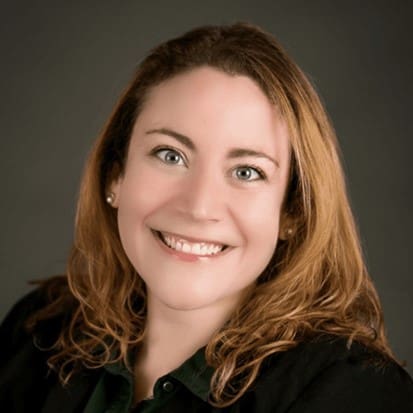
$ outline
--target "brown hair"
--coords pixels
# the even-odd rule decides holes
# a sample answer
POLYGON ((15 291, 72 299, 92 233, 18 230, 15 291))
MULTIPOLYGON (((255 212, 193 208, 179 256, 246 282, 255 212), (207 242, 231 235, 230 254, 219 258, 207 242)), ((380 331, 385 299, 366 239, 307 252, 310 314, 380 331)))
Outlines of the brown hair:
MULTIPOLYGON (((244 75, 254 80, 280 112, 288 125, 292 151, 291 174, 283 211, 292 224, 293 236, 279 242, 273 256, 248 297, 235 311, 232 318, 208 343, 206 351, 207 362, 216 368, 211 385, 214 404, 224 407, 241 397, 257 376, 262 362, 268 355, 286 350, 311 337, 326 333, 359 341, 383 354, 391 355, 385 336, 379 300, 366 270, 354 221, 348 201, 335 135, 318 96, 306 77, 270 34, 248 23, 237 23, 232 25, 199 27, 156 47, 140 64, 132 81, 121 98, 89 157, 82 181, 77 211, 75 240, 67 266, 68 293, 77 299, 68 325, 61 332, 55 346, 56 352, 49 360, 50 365, 58 368, 61 380, 66 382, 80 364, 95 368, 122 358, 126 363, 128 350, 142 340, 145 327, 145 285, 123 251, 117 228, 116 211, 104 202, 110 183, 124 171, 131 131, 151 89, 166 79, 201 66, 210 66, 231 75, 244 75)), ((50 307, 37 314, 37 319, 50 316, 50 307)))

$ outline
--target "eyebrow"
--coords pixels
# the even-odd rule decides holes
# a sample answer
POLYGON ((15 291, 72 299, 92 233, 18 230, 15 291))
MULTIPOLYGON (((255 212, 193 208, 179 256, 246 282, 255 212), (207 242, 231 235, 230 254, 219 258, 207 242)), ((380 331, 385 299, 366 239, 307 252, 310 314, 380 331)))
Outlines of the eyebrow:
MULTIPOLYGON (((275 159, 262 152, 251 149, 245 148, 232 148, 228 153, 228 158, 230 159, 246 157, 250 157, 251 156, 255 157, 264 158, 270 161, 279 169, 279 162, 275 159)), ((146 135, 153 134, 162 134, 167 135, 175 139, 191 150, 196 152, 196 147, 192 140, 188 137, 180 133, 170 129, 166 128, 160 128, 156 129, 153 129, 146 131, 146 135)))

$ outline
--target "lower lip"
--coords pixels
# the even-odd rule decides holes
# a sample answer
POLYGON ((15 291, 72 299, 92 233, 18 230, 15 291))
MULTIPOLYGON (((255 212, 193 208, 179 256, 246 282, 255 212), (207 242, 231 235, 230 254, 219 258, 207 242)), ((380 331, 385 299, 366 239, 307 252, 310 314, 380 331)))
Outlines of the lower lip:
POLYGON ((232 248, 228 247, 223 251, 212 255, 206 255, 200 256, 202 255, 189 254, 182 251, 178 251, 168 247, 169 246, 165 245, 158 235, 153 229, 151 231, 157 242, 164 251, 170 255, 181 260, 191 262, 206 260, 217 258, 225 254, 232 248))

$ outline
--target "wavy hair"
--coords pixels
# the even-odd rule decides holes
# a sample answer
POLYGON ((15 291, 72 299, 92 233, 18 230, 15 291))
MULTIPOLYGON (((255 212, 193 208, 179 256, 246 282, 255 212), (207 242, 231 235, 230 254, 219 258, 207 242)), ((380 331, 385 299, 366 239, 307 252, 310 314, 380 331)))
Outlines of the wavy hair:
MULTIPOLYGON (((96 368, 121 359, 127 364, 127 352, 142 340, 145 333, 146 301, 145 285, 125 254, 118 233, 116 211, 105 202, 110 183, 123 173, 132 129, 151 90, 165 80, 198 67, 208 66, 233 76, 247 76, 257 83, 268 98, 278 109, 288 125, 292 151, 290 178, 283 207, 283 213, 291 223, 294 234, 279 242, 273 256, 248 296, 235 310, 232 317, 211 339, 206 348, 206 360, 215 370, 211 384, 212 402, 219 407, 227 406, 242 396, 255 379, 265 358, 272 354, 288 350, 302 341, 324 334, 346 337, 349 343, 355 340, 393 359, 386 340, 380 303, 366 269, 353 216, 349 205, 336 137, 319 97, 308 79, 277 42, 272 35, 249 23, 241 22, 229 25, 198 27, 153 49, 138 67, 133 79, 121 97, 100 137, 95 144, 87 161, 79 195, 75 227, 75 238, 67 267, 68 288, 61 293, 73 298, 72 314, 54 345, 55 351, 48 364, 57 369, 61 380, 66 383, 79 366, 96 368)), ((39 320, 49 317, 59 306, 55 304, 41 310, 32 321, 32 327, 39 320)))

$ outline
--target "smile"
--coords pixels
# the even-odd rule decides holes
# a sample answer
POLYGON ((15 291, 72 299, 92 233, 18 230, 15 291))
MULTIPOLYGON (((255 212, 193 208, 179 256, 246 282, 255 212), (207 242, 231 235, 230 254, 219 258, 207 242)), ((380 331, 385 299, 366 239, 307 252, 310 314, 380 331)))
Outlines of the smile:
POLYGON ((182 254, 203 257, 214 256, 218 255, 229 247, 227 245, 210 243, 201 241, 202 242, 193 242, 173 235, 168 233, 164 233, 159 231, 151 230, 156 236, 168 249, 176 252, 182 254))

